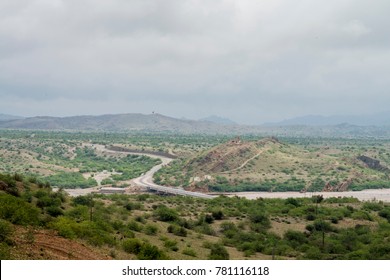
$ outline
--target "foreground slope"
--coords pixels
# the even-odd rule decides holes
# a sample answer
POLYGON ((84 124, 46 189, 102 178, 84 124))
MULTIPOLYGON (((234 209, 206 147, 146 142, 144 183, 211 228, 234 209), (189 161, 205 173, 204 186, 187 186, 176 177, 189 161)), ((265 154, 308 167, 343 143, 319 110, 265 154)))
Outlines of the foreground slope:
POLYGON ((255 200, 221 197, 211 200, 177 197, 169 197, 146 194, 136 195, 95 195, 84 197, 70 198, 61 192, 54 193, 46 186, 30 178, 24 178, 17 174, 11 175, 0 174, 0 259, 149 259, 311 259, 390 259, 389 235, 390 231, 390 205, 382 202, 360 202, 353 198, 333 198, 325 199, 321 196, 297 199, 259 199, 255 200))

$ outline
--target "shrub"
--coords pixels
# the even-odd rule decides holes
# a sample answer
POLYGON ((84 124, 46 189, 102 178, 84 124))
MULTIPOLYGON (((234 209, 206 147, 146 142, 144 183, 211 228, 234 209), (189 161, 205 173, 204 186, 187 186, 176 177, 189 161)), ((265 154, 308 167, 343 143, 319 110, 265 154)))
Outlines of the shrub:
POLYGON ((78 222, 74 228, 74 232, 76 233, 77 237, 82 238, 86 240, 92 245, 96 246, 109 245, 113 246, 116 242, 114 237, 107 231, 106 230, 108 229, 103 229, 101 224, 94 222, 89 221, 85 221, 80 223, 79 224, 78 222))
POLYGON ((327 232, 333 231, 333 228, 330 223, 322 220, 316 220, 313 225, 314 226, 314 230, 318 231, 322 231, 327 232))
POLYGON ((169 207, 164 206, 160 206, 154 211, 154 215, 161 221, 167 222, 176 220, 180 217, 179 216, 176 210, 168 208, 169 207))
POLYGON ((187 235, 187 231, 184 227, 175 225, 169 225, 167 229, 168 233, 171 233, 178 236, 186 237, 187 235))
POLYGON ((72 199, 73 205, 78 205, 91 206, 92 204, 92 197, 90 196, 77 196, 72 199))
POLYGON ((215 244, 212 244, 210 249, 211 249, 208 259, 211 260, 228 260, 230 256, 229 255, 228 251, 226 249, 222 244, 218 243, 213 243, 215 244))
POLYGON ((375 244, 369 249, 370 255, 371 253, 370 259, 384 259, 388 260, 390 257, 390 244, 386 242, 384 242, 379 244, 375 244))
POLYGON ((185 255, 192 256, 192 257, 196 257, 197 253, 196 255, 196 252, 191 248, 186 247, 188 248, 183 249, 182 253, 185 255))
POLYGON ((11 258, 10 250, 9 246, 5 243, 0 243, 0 260, 7 260, 11 258))
POLYGON ((57 217, 64 214, 63 210, 57 206, 51 206, 46 209, 46 210, 49 215, 53 217, 57 217))
POLYGON ((366 260, 370 259, 369 251, 368 253, 366 250, 360 249, 347 254, 346 257, 346 259, 353 260, 366 260))
POLYGON ((97 183, 95 179, 91 178, 86 179, 78 172, 59 172, 59 173, 52 175, 49 176, 45 178, 51 185, 59 187, 72 188, 78 188, 76 187, 83 188, 97 186, 97 183))
POLYGON ((90 217, 90 212, 87 206, 82 205, 78 205, 74 207, 67 211, 66 212, 66 216, 67 216, 77 221, 81 221, 88 220, 90 217))
POLYGON ((305 234, 301 232, 290 230, 288 230, 284 235, 284 239, 288 240, 290 244, 293 248, 295 248, 307 242, 307 238, 305 234))
POLYGON ((333 224, 338 224, 339 218, 334 216, 333 215, 330 219, 333 224))
POLYGON ((137 254, 141 251, 142 246, 142 242, 138 239, 134 238, 128 238, 130 239, 125 239, 122 243, 122 247, 125 252, 138 255, 137 254))
POLYGON ((141 232, 143 228, 143 226, 137 222, 133 220, 131 220, 128 224, 128 226, 127 224, 128 229, 139 232, 141 232))
POLYGON ((355 212, 351 214, 351 217, 356 220, 365 220, 372 221, 373 219, 371 215, 366 211, 364 210, 358 210, 360 211, 355 211, 355 212))
POLYGON ((313 196, 312 197, 312 202, 315 203, 321 203, 324 199, 323 195, 315 195, 313 196))
POLYGON ((200 233, 207 235, 211 235, 214 236, 216 234, 214 230, 209 224, 205 223, 201 225, 196 227, 195 230, 200 233))
POLYGON ((378 213, 380 217, 382 217, 388 220, 389 224, 390 222, 390 208, 388 207, 382 210, 378 213))
POLYGON ((267 229, 271 226, 271 223, 268 217, 265 213, 259 212, 254 212, 249 215, 249 216, 250 221, 252 222, 251 227, 253 231, 259 232, 263 231, 267 229))
POLYGON ((157 235, 155 234, 159 231, 158 230, 157 226, 150 224, 149 224, 145 226, 144 230, 145 234, 150 235, 157 235))
POLYGON ((306 219, 309 221, 313 221, 317 218, 316 217, 313 213, 309 213, 308 215, 307 213, 306 219))
POLYGON ((140 203, 136 203, 130 202, 128 203, 124 206, 126 210, 130 210, 128 211, 134 210, 138 210, 142 208, 142 205, 140 203))
POLYGON ((129 238, 133 238, 135 237, 135 233, 132 231, 128 229, 124 229, 123 234, 124 237, 129 238))
POLYGON ((179 248, 177 246, 177 241, 175 240, 168 239, 164 241, 164 247, 173 251, 178 251, 179 248))
POLYGON ((3 191, 4 191, 9 194, 15 196, 20 196, 19 192, 16 186, 16 180, 12 177, 10 175, 6 175, 0 174, 0 190, 3 191))
POLYGON ((218 209, 219 210, 213 210, 212 213, 212 217, 216 220, 222 220, 224 216, 224 212, 223 214, 222 210, 218 209))
POLYGON ((28 203, 24 201, 20 198, 15 197, 8 194, 4 194, 0 193, 0 218, 8 221, 14 224, 25 225, 34 225, 38 224, 39 220, 39 210, 28 203))
POLYGON ((58 233, 59 235, 69 239, 72 239, 76 237, 76 235, 74 231, 74 229, 77 225, 78 224, 74 221, 66 217, 58 217, 51 225, 51 227, 58 231, 58 233))
POLYGON ((6 191, 8 187, 9 188, 15 188, 16 186, 16 179, 11 176, 7 174, 0 174, 0 181, 4 183, 0 184, 1 188, 1 190, 6 191))
POLYGON ((0 242, 2 242, 8 239, 8 238, 13 231, 12 224, 6 220, 0 219, 0 242))
POLYGON ((323 256, 319 248, 317 247, 310 247, 306 252, 303 257, 304 259, 313 260, 319 260, 323 259, 323 256))
POLYGON ((382 210, 384 208, 383 204, 374 202, 367 202, 365 203, 364 203, 362 208, 365 210, 378 211, 382 210))
POLYGON ((207 214, 204 219, 205 222, 209 224, 213 223, 214 221, 214 220, 213 216, 207 214))
POLYGON ((223 222, 220 227, 221 231, 222 232, 224 233, 228 231, 237 231, 237 229, 236 225, 232 222, 223 222))
POLYGON ((300 201, 294 198, 288 198, 285 200, 285 204, 288 205, 292 205, 296 207, 302 206, 301 205, 300 201))
POLYGON ((144 243, 141 248, 140 252, 137 255, 138 259, 143 260, 162 260, 167 259, 166 255, 157 247, 148 243, 144 243))
POLYGON ((137 196, 137 200, 140 201, 145 201, 151 196, 148 194, 141 194, 137 196))

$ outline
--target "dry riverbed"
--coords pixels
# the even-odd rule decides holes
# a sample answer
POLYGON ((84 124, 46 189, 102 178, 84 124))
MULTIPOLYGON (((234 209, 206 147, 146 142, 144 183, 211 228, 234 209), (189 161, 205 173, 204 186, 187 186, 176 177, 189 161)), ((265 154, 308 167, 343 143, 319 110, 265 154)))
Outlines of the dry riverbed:
POLYGON ((367 190, 357 191, 335 192, 308 192, 304 193, 296 192, 245 192, 229 193, 225 193, 225 195, 232 197, 236 196, 240 197, 244 197, 249 199, 264 198, 280 198, 285 199, 290 197, 297 198, 310 197, 316 195, 321 195, 325 198, 334 197, 354 197, 360 200, 365 201, 373 201, 371 200, 390 202, 390 189, 371 189, 367 190))

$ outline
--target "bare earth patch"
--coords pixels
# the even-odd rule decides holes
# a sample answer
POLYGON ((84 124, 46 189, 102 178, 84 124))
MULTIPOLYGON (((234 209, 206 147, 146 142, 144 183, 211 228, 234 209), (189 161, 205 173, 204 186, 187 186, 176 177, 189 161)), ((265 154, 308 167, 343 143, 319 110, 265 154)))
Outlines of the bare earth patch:
POLYGON ((12 254, 15 259, 31 259, 36 260, 40 259, 51 260, 106 260, 111 258, 107 255, 76 241, 63 238, 54 231, 48 230, 27 229, 23 227, 16 227, 15 238, 15 245, 12 251, 12 254))

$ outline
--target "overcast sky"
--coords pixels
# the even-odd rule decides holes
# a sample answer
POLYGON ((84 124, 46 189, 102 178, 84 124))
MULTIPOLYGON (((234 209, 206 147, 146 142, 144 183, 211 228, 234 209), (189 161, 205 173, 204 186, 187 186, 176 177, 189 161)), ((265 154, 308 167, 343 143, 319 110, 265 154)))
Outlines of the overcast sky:
POLYGON ((217 115, 230 118, 240 123, 257 124, 310 114, 334 115, 389 110, 390 98, 390 0, 384 0, 175 0, 0 0, 0 113, 27 116, 45 115, 60 116, 115 113, 150 113, 154 111, 170 116, 196 119, 210 115, 217 115))

